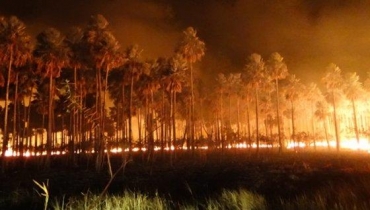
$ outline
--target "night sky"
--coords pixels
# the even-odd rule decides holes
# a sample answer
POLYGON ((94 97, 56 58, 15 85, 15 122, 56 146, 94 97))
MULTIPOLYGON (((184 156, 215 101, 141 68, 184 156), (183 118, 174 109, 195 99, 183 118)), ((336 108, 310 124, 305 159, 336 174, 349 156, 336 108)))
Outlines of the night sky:
POLYGON ((25 22, 29 33, 33 36, 48 27, 54 27, 65 33, 73 26, 85 27, 90 16, 98 13, 104 15, 110 23, 113 30, 123 49, 132 44, 138 44, 143 50, 143 56, 148 59, 163 56, 170 56, 184 29, 189 26, 193 26, 198 32, 198 36, 205 41, 207 50, 206 55, 200 65, 204 74, 213 77, 219 72, 232 72, 241 71, 247 57, 252 53, 260 53, 266 60, 272 52, 278 52, 284 57, 290 72, 297 75, 304 82, 317 81, 324 73, 329 63, 335 63, 345 72, 357 71, 363 81, 370 70, 370 1, 362 0, 191 0, 69 0, 0 0, 0 15, 15 15, 25 22))

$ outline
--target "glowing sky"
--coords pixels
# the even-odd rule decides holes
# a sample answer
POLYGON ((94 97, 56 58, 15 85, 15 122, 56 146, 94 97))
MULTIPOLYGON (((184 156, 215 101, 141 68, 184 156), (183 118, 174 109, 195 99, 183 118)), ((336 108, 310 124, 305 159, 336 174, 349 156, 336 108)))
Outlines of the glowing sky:
POLYGON ((363 80, 370 69, 370 1, 364 0, 241 0, 142 0, 0 0, 0 15, 15 15, 25 22, 30 33, 35 35, 48 27, 54 27, 64 32, 73 26, 85 26, 90 16, 99 13, 104 15, 110 23, 115 35, 119 40, 123 48, 134 43, 144 49, 143 56, 149 58, 155 58, 159 56, 170 56, 183 29, 191 25, 198 30, 199 37, 205 41, 207 49, 206 56, 202 62, 201 67, 205 75, 214 75, 218 72, 240 71, 244 65, 246 57, 255 52, 260 54, 266 59, 273 52, 277 51, 284 57, 290 72, 295 74, 304 81, 312 81, 322 77, 329 63, 336 63, 344 72, 355 71, 359 73, 363 80))

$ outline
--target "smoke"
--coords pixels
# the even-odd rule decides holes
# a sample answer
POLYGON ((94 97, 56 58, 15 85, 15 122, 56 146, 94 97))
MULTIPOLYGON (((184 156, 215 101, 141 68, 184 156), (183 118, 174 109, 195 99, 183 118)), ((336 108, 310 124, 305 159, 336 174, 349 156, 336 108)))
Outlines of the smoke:
POLYGON ((278 52, 284 57, 290 71, 303 81, 308 82, 312 81, 319 82, 328 64, 334 62, 344 71, 357 71, 363 80, 370 66, 370 51, 368 47, 370 40, 370 2, 363 0, 263 0, 258 1, 252 0, 189 0, 185 1, 167 0, 144 0, 140 1, 130 0, 32 0, 1 0, 0 5, 0 14, 9 15, 17 15, 26 23, 31 33, 35 34, 48 27, 55 27, 63 31, 73 26, 85 26, 90 16, 99 13, 104 15, 108 20, 114 33, 124 48, 132 44, 138 44, 143 50, 143 57, 154 58, 161 56, 170 56, 173 52, 182 30, 189 26, 193 26, 198 31, 198 35, 206 44, 206 55, 199 66, 203 76, 214 77, 219 72, 230 72, 241 71, 248 56, 253 53, 260 53, 266 60, 272 52, 278 52))

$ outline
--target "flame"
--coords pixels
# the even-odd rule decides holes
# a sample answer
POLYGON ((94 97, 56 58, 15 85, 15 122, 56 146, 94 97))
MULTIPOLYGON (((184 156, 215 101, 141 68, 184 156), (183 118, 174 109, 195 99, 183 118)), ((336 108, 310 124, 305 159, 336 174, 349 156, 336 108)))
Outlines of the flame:
MULTIPOLYGON (((366 151, 370 153, 370 144, 369 139, 365 138, 360 138, 358 142, 356 138, 350 138, 346 139, 342 139, 340 143, 340 149, 346 149, 356 151, 366 151)), ((235 144, 230 144, 226 145, 226 149, 240 149, 257 148, 257 144, 255 143, 250 144, 244 143, 239 143, 235 144)), ((313 148, 314 144, 312 143, 308 144, 303 142, 295 142, 290 141, 286 147, 287 149, 308 148, 313 148)), ((29 150, 25 150, 22 155, 27 158, 34 156, 43 156, 47 155, 47 151, 40 152, 36 152, 29 150)), ((5 157, 17 157, 21 156, 20 152, 12 149, 10 146, 5 152, 5 157)), ((121 147, 114 147, 109 150, 110 153, 118 154, 124 152, 129 152, 129 148, 122 149, 121 147)), ((316 142, 316 147, 328 148, 328 142, 325 140, 321 140, 316 142)), ((130 151, 134 152, 138 152, 140 151, 145 152, 149 149, 145 147, 135 147, 130 151)), ((277 146, 275 145, 262 143, 258 146, 261 148, 272 148, 277 146)), ((53 151, 50 155, 64 155, 67 153, 64 151, 53 151)), ((330 148, 336 148, 336 141, 332 138, 329 142, 330 148)), ((174 151, 176 148, 172 145, 164 148, 165 151, 174 151)), ((196 149, 199 150, 206 150, 211 149, 207 146, 197 146, 196 149)), ((185 151, 189 149, 187 146, 177 148, 177 150, 183 150, 185 151)), ((155 146, 153 151, 160 151, 162 147, 155 146)), ((84 151, 87 153, 92 154, 96 152, 92 149, 91 151, 84 151)), ((77 151, 74 153, 78 154, 83 151, 77 151)), ((108 150, 104 150, 105 154, 108 150)), ((221 147, 215 147, 219 149, 221 147)))

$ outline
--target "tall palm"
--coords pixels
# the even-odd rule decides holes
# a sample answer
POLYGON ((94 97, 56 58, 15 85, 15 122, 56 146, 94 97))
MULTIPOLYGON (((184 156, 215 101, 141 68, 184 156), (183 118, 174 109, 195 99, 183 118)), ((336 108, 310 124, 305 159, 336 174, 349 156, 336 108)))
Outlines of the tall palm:
POLYGON ((129 150, 131 154, 133 137, 132 128, 132 121, 134 106, 133 108, 134 93, 135 95, 134 89, 134 85, 140 77, 145 67, 144 61, 143 63, 141 59, 141 54, 142 50, 136 45, 132 45, 125 50, 124 56, 126 60, 125 65, 125 77, 128 78, 129 86, 130 87, 129 92, 129 119, 128 117, 129 122, 128 126, 129 132, 128 136, 129 142, 129 150))
POLYGON ((318 120, 322 122, 324 130, 325 137, 327 144, 328 149, 330 149, 330 145, 327 128, 327 118, 328 118, 330 114, 328 105, 326 101, 327 100, 320 100, 316 102, 316 107, 315 116, 318 120))
POLYGON ((242 88, 241 87, 242 80, 241 75, 241 73, 230 73, 228 77, 227 78, 227 85, 229 101, 229 122, 231 127, 231 102, 231 100, 232 96, 236 97, 237 105, 236 103, 237 113, 237 137, 239 141, 240 135, 240 121, 239 123, 240 117, 239 115, 240 111, 240 96, 242 88))
POLYGON ((263 85, 266 80, 266 72, 265 63, 262 58, 261 55, 254 53, 249 56, 243 72, 243 79, 246 84, 252 88, 250 89, 254 89, 255 104, 256 124, 256 132, 257 154, 259 151, 259 146, 260 142, 259 135, 259 92, 263 85))
POLYGON ((177 146, 176 138, 177 140, 176 127, 176 120, 177 98, 177 94, 182 92, 183 85, 184 81, 184 72, 186 69, 185 63, 181 57, 175 55, 175 56, 169 59, 168 62, 168 67, 163 68, 162 76, 163 87, 170 97, 170 106, 171 108, 170 113, 172 133, 172 143, 175 149, 174 152, 176 153, 177 146))
POLYGON ((194 86, 193 63, 194 63, 200 60, 205 54, 205 43, 197 37, 197 32, 194 28, 190 27, 189 27, 184 31, 183 32, 183 36, 175 51, 183 57, 187 62, 189 66, 190 76, 191 97, 190 108, 190 121, 191 127, 190 125, 191 147, 194 154, 194 137, 195 133, 194 122, 194 86))
POLYGON ((98 171, 101 169, 105 144, 104 129, 104 124, 107 110, 106 109, 107 87, 109 72, 114 68, 119 66, 122 61, 119 52, 120 47, 117 40, 109 29, 109 24, 105 17, 99 14, 98 15, 92 16, 88 25, 84 32, 82 39, 82 46, 86 52, 86 58, 87 65, 95 71, 96 79, 96 102, 95 107, 98 114, 98 125, 99 125, 97 133, 98 142, 96 142, 96 148, 98 149, 98 153, 96 161, 96 170, 98 171))
MULTIPOLYGON (((23 118, 24 122, 23 127, 23 131, 20 138, 17 142, 18 151, 22 156, 23 152, 23 141, 26 135, 29 135, 31 130, 30 120, 31 102, 32 97, 34 92, 37 88, 37 82, 36 84, 37 77, 31 69, 33 66, 32 64, 21 70, 17 73, 19 76, 18 83, 17 85, 19 90, 16 94, 18 99, 22 104, 23 108, 23 118)), ((22 125, 18 127, 22 128, 22 125)), ((36 143, 34 147, 37 147, 36 143)), ((20 120, 18 123, 20 124, 20 120)), ((18 115, 17 113, 14 114, 18 115)))
POLYGON ((356 102, 365 95, 365 92, 363 88, 362 84, 359 80, 359 77, 356 72, 352 72, 347 74, 344 79, 344 92, 349 100, 351 101, 353 114, 354 131, 356 136, 357 141, 358 145, 360 140, 359 136, 359 133, 357 121, 356 102))
POLYGON ((71 91, 71 96, 69 100, 72 116, 72 135, 70 148, 74 151, 69 152, 72 156, 73 161, 74 159, 75 144, 80 140, 80 132, 78 132, 79 128, 79 118, 81 118, 82 103, 81 86, 81 72, 83 65, 83 61, 84 57, 81 44, 82 44, 83 33, 82 29, 78 28, 73 28, 67 35, 65 41, 70 50, 69 56, 70 66, 73 71, 73 75, 71 79, 73 87, 71 91), (80 70, 80 72, 77 71, 80 70))
POLYGON ((224 117, 224 113, 223 107, 224 99, 223 99, 226 87, 227 82, 227 78, 226 77, 223 73, 219 73, 216 79, 217 83, 217 92, 219 96, 219 121, 221 122, 216 124, 218 125, 219 123, 219 128, 218 130, 220 131, 221 143, 222 152, 224 151, 225 147, 225 140, 224 117))
MULTIPOLYGON (((228 96, 228 118, 228 125, 227 125, 231 130, 232 118, 231 111, 232 103, 231 105, 232 100, 231 100, 233 96, 236 97, 237 97, 237 109, 239 108, 238 103, 239 101, 237 95, 238 90, 239 92, 239 88, 241 81, 241 73, 230 73, 226 78, 226 92, 228 96)), ((237 131, 239 135, 239 125, 237 125, 237 131)), ((228 139, 229 142, 232 139, 228 139)))
POLYGON ((126 139, 127 135, 126 130, 126 126, 129 113, 128 112, 128 105, 127 101, 129 101, 128 96, 130 94, 127 94, 128 90, 127 86, 130 82, 128 81, 130 80, 127 75, 126 68, 123 66, 120 67, 112 70, 109 76, 109 93, 117 110, 116 122, 117 124, 117 129, 120 130, 121 136, 121 145, 122 149, 126 146, 125 143, 127 143, 123 140, 126 139))
POLYGON ((9 94, 11 78, 11 74, 14 73, 14 68, 20 67, 24 65, 29 61, 31 57, 31 53, 30 36, 26 32, 24 23, 14 16, 8 18, 0 17, 0 63, 5 64, 7 69, 6 80, 6 86, 4 123, 3 134, 2 156, 4 157, 7 149, 8 143, 8 116, 9 94))
MULTIPOLYGON (((323 100, 323 96, 321 91, 318 87, 316 83, 311 83, 306 87, 305 96, 310 105, 311 109, 311 123, 312 135, 314 136, 316 135, 315 124, 315 105, 318 101, 322 101, 323 100)), ((314 149, 316 149, 316 138, 314 138, 314 149)))
POLYGON ((145 102, 146 110, 146 118, 145 122, 148 135, 148 148, 149 152, 148 156, 149 160, 154 151, 154 133, 155 129, 154 124, 154 117, 155 113, 154 106, 154 95, 160 87, 160 77, 159 73, 160 67, 158 61, 149 61, 145 66, 144 71, 140 78, 138 82, 139 86, 139 92, 143 97, 145 102))
POLYGON ((335 132, 336 140, 336 146, 338 152, 340 148, 340 134, 338 122, 337 117, 337 107, 336 102, 338 97, 342 94, 343 80, 341 72, 341 69, 336 65, 332 63, 327 67, 327 71, 325 75, 322 79, 322 82, 325 86, 329 94, 333 108, 335 132))
POLYGON ((290 102, 291 107, 291 115, 292 135, 292 139, 295 145, 296 136, 295 129, 295 108, 294 104, 300 97, 303 91, 304 87, 302 83, 300 83, 300 80, 295 77, 297 76, 293 75, 290 75, 288 78, 288 83, 286 87, 285 88, 285 95, 286 99, 290 102))
POLYGON ((46 149, 47 147, 47 153, 46 166, 48 166, 51 153, 52 137, 53 115, 54 108, 53 104, 55 93, 55 89, 54 84, 55 78, 59 78, 62 68, 66 67, 68 63, 68 49, 65 44, 64 40, 64 36, 57 30, 53 28, 49 28, 37 35, 37 40, 36 45, 34 51, 34 55, 37 66, 37 73, 43 77, 49 79, 49 87, 48 120, 48 127, 46 149))
POLYGON ((283 145, 280 124, 281 124, 280 119, 279 97, 279 80, 281 80, 287 77, 288 75, 288 70, 287 66, 283 60, 283 58, 279 53, 275 52, 276 53, 272 53, 268 61, 267 62, 267 68, 268 74, 271 80, 275 84, 276 98, 276 110, 277 122, 278 130, 279 148, 279 152, 282 152, 283 148, 283 145))

